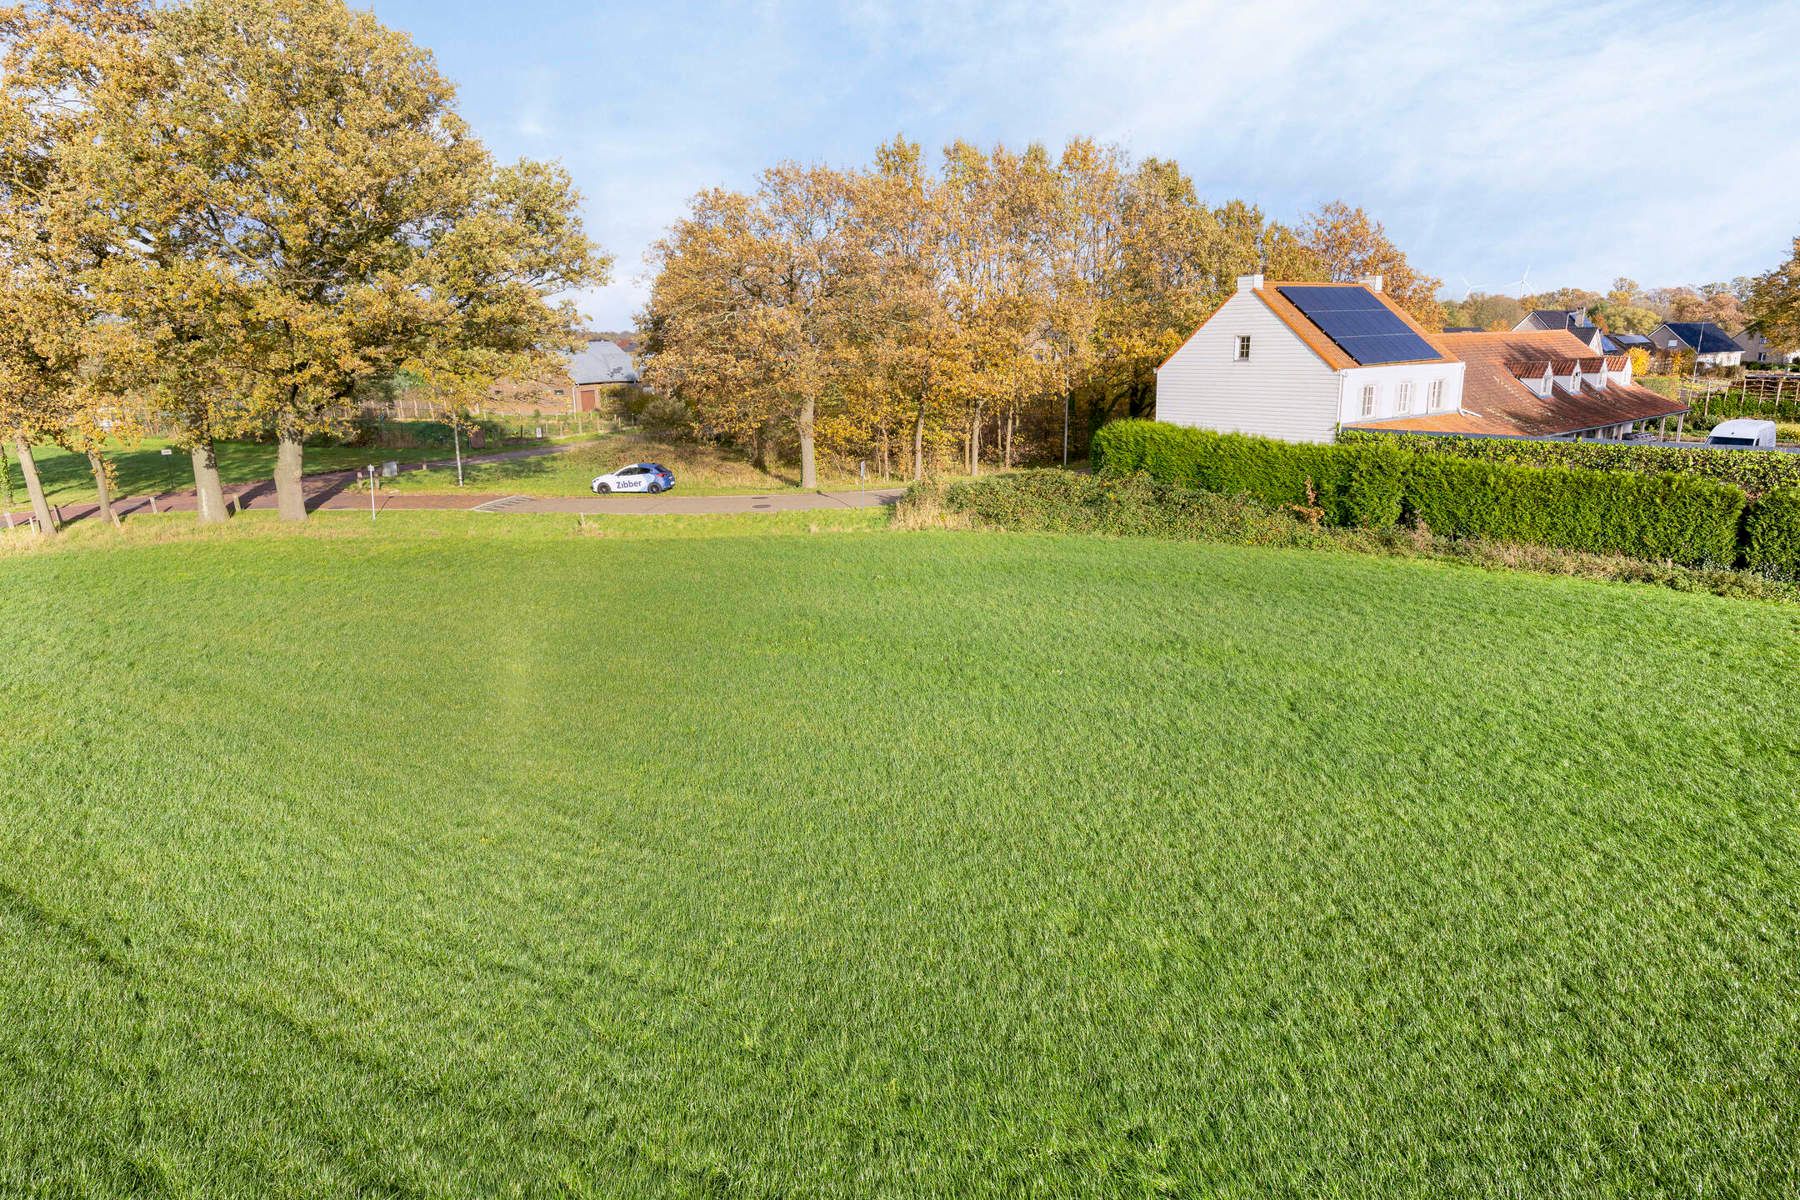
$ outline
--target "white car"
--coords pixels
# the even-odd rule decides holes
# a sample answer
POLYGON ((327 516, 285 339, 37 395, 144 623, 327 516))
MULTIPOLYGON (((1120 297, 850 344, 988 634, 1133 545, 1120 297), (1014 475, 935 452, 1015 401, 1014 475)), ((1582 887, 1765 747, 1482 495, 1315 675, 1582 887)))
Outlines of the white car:
POLYGON ((1775 422, 1768 420, 1740 418, 1725 421, 1716 426, 1706 440, 1708 446, 1717 446, 1774 449, 1777 439, 1777 428, 1775 422))
POLYGON ((666 467, 655 463, 637 463, 608 474, 599 475, 591 482, 591 490, 597 494, 606 494, 614 492, 638 492, 659 493, 672 489, 675 485, 675 477, 666 467))

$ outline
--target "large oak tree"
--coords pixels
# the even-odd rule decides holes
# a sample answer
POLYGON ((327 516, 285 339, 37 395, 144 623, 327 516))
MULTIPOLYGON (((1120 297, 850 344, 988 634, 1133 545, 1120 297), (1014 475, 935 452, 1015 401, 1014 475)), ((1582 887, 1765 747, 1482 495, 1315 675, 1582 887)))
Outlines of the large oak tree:
POLYGON ((109 300, 136 328, 158 370, 153 381, 175 405, 202 464, 215 437, 244 427, 272 433, 279 443, 276 487, 281 516, 296 521, 307 515, 300 483, 305 438, 343 426, 357 384, 410 366, 466 389, 571 342, 575 314, 547 296, 604 279, 608 263, 579 231, 576 196, 565 172, 537 164, 497 167, 454 109, 454 91, 426 50, 341 0, 194 0, 158 13, 144 70, 100 91, 100 134, 85 162, 123 258, 104 278, 109 300))

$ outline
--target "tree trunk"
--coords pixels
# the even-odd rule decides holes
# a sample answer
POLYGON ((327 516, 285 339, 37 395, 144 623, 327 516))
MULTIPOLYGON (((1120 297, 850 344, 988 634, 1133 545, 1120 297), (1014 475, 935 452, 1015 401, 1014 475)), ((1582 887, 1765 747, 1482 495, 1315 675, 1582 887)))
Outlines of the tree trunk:
POLYGON ((982 405, 978 402, 975 407, 969 435, 969 475, 974 478, 979 475, 981 430, 982 426, 982 405))
POLYGON ((804 490, 817 490, 817 480, 814 421, 815 415, 815 400, 809 395, 802 403, 797 424, 799 436, 802 475, 801 486, 804 490))
POLYGON ((926 417, 924 404, 922 399, 915 413, 912 443, 913 465, 913 478, 917 481, 921 481, 925 478, 923 452, 926 417))
POLYGON ((41 534, 48 535, 55 534, 57 529, 52 512, 43 489, 29 445, 22 436, 14 439, 15 449, 31 503, 41 534))
POLYGON ((766 426, 759 423, 752 432, 752 464, 757 470, 766 472, 768 468, 767 447, 768 440, 766 426))
POLYGON ((278 455, 274 478, 280 520, 286 521, 304 522, 307 517, 304 493, 301 482, 303 466, 303 448, 297 432, 285 426, 278 429, 278 455))
POLYGON ((196 487, 196 504, 197 522, 203 524, 221 523, 228 519, 213 445, 210 440, 194 446, 191 453, 196 487))
POLYGON ((87 455, 96 484, 98 502, 97 506, 99 517, 116 525, 118 521, 114 512, 105 460, 98 450, 90 450, 87 455))

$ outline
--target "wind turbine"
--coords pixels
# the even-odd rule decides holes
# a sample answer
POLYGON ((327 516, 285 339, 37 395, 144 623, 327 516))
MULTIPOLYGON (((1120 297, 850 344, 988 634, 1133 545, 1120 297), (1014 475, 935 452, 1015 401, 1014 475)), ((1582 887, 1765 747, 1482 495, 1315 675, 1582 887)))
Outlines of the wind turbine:
POLYGON ((1515 294, 1515 298, 1522 300, 1527 294, 1528 281, 1531 268, 1528 266, 1523 273, 1520 279, 1515 285, 1516 290, 1515 294))

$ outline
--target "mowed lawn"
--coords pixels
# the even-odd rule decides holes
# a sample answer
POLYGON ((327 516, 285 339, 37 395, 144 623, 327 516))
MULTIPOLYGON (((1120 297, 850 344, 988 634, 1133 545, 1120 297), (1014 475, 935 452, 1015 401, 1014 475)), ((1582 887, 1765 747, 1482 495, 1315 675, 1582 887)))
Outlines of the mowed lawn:
MULTIPOLYGON (((731 449, 687 441, 672 441, 635 433, 616 433, 585 440, 563 454, 472 465, 465 469, 465 488, 472 492, 551 496, 587 495, 594 477, 643 461, 663 463, 677 476, 677 495, 753 494, 797 489, 800 478, 798 467, 772 462, 769 469, 759 468, 731 449)), ((454 474, 438 470, 427 474, 405 474, 383 485, 388 488, 417 493, 440 493, 453 490, 454 474)), ((818 486, 824 490, 858 488, 858 477, 823 463, 818 486)), ((871 474, 866 480, 867 486, 904 486, 905 481, 885 480, 871 474)))
POLYGON ((0 558, 0 721, 0 1195, 1143 1196, 1788 1195, 1800 1187, 1800 623, 1791 607, 1380 559, 1149 542, 988 534, 806 531, 807 525, 601 523, 443 515, 159 538, 0 558))

